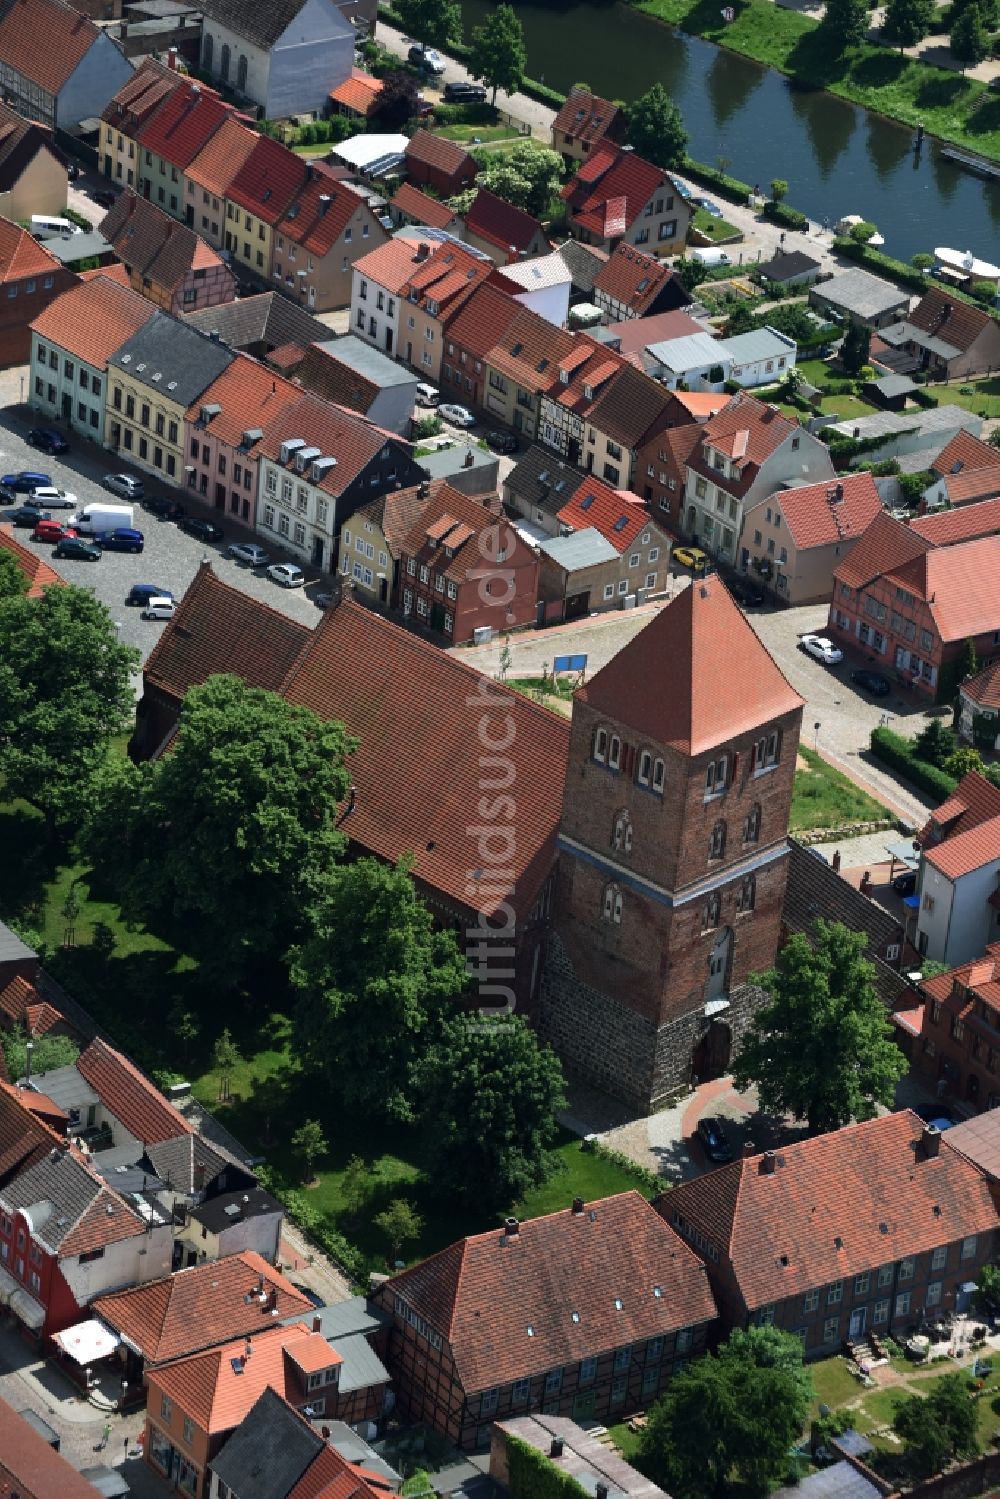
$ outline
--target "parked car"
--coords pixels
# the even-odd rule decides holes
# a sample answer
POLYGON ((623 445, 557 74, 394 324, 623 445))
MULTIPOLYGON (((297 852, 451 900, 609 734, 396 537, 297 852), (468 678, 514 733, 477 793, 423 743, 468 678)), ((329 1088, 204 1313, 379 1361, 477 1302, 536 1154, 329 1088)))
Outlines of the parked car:
POLYGON ((492 430, 485 433, 485 441, 491 449, 499 454, 511 454, 517 452, 519 447, 517 438, 513 432, 499 430, 492 430))
POLYGON ((34 428, 28 433, 27 442, 32 446, 51 455, 63 453, 69 451, 69 444, 59 431, 47 428, 34 428))
POLYGON ((704 196, 695 196, 690 200, 695 206, 702 209, 714 218, 722 219, 723 215, 722 210, 711 200, 704 196))
POLYGON ((907 870, 893 878, 892 887, 895 893, 902 897, 912 896, 915 892, 917 883, 917 872, 913 870, 907 870))
POLYGON ((414 45, 409 48, 408 59, 410 63, 435 75, 443 74, 446 69, 446 64, 438 51, 433 48, 424 48, 419 45, 414 45))
POLYGON ((130 606, 137 605, 147 605, 152 598, 163 598, 173 600, 173 596, 169 589, 148 583, 138 583, 132 585, 126 598, 125 603, 130 606))
POLYGON ((90 194, 96 204, 107 209, 113 207, 117 196, 113 191, 106 189, 94 189, 90 194))
POLYGON ((118 527, 113 529, 98 532, 93 535, 94 542, 107 551, 120 551, 132 553, 142 553, 144 546, 144 537, 142 532, 137 529, 129 527, 118 527))
POLYGON ((0 481, 2 485, 17 494, 29 494, 40 487, 52 487, 52 480, 50 475, 36 471, 20 471, 4 475, 0 481))
POLYGON ((223 539, 224 533, 222 529, 214 523, 196 516, 183 515, 178 523, 182 530, 202 540, 212 542, 223 539))
POLYGON ((171 619, 176 611, 176 603, 171 597, 163 596, 152 596, 141 612, 141 618, 149 620, 162 620, 171 619))
POLYGON ((56 543, 65 537, 75 537, 78 533, 71 528, 64 526, 62 522, 55 519, 44 519, 39 521, 32 531, 31 539, 36 542, 56 543))
POLYGON ((935 1124, 939 1129, 951 1127, 955 1122, 953 1115, 947 1106, 939 1101, 932 1101, 924 1103, 917 1103, 910 1106, 913 1112, 920 1118, 926 1122, 935 1124))
POLYGON ((142 502, 143 508, 160 518, 177 521, 185 514, 185 507, 175 499, 163 496, 145 496, 142 502))
POLYGON ((30 504, 25 504, 16 508, 6 516, 6 520, 18 528, 34 528, 43 520, 47 521, 52 519, 51 513, 43 508, 30 504))
POLYGON ((681 566, 686 567, 696 574, 706 572, 709 560, 707 554, 699 548, 691 546, 673 547, 672 559, 681 566))
POLYGON ((257 544, 246 542, 235 542, 226 547, 226 554, 233 559, 252 567, 262 567, 269 563, 269 556, 263 547, 257 544))
POLYGON ((53 552, 53 558, 77 560, 100 561, 102 554, 101 548, 90 541, 77 537, 66 537, 57 544, 53 552))
POLYGON ((859 669, 851 673, 851 681, 859 686, 865 691, 877 697, 887 696, 891 691, 891 684, 888 678, 881 674, 867 669, 859 669))
POLYGON ((144 487, 142 481, 131 475, 124 473, 106 474, 102 480, 104 487, 127 501, 141 501, 144 496, 144 487))
POLYGON ((333 593, 322 591, 313 594, 313 601, 316 606, 322 610, 328 609, 333 600, 333 593))
POLYGON ((268 566, 267 575, 274 581, 286 587, 295 587, 304 586, 306 580, 304 572, 298 565, 291 563, 279 563, 268 566))
POLYGON ((726 1136, 722 1120, 717 1117, 712 1116, 699 1119, 697 1127, 697 1138, 708 1160, 714 1163, 724 1163, 733 1160, 733 1153, 726 1136))
POLYGON ((765 603, 765 592, 759 585, 747 578, 734 578, 726 583, 733 598, 743 607, 759 607, 765 603))
POLYGON ((80 503, 77 496, 73 493, 64 491, 53 486, 44 486, 32 491, 30 502, 39 504, 51 509, 64 509, 76 510, 80 503))
POLYGON ((0 505, 16 504, 18 496, 15 491, 5 484, 0 484, 0 505))
POLYGON ((436 407, 440 400, 440 394, 434 386, 426 382, 419 382, 416 388, 415 397, 416 405, 424 407, 436 407))
POLYGON ((811 634, 801 636, 799 643, 800 648, 815 659, 826 665, 837 665, 843 660, 843 652, 831 642, 828 638, 811 634))
POLYGON ((437 406, 438 413, 443 419, 458 427, 467 428, 474 426, 476 418, 465 406, 449 403, 437 406))
POLYGON ((488 96, 485 87, 465 81, 456 81, 445 84, 443 94, 444 102, 453 103, 481 103, 486 102, 488 96))

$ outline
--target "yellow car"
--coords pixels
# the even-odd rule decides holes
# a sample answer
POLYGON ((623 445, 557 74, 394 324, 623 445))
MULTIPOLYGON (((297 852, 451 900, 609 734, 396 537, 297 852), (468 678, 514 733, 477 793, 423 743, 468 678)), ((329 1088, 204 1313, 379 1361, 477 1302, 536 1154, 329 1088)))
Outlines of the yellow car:
POLYGON ((681 566, 687 567, 697 574, 705 571, 709 561, 708 557, 700 548, 685 546, 674 547, 672 554, 672 559, 681 566))

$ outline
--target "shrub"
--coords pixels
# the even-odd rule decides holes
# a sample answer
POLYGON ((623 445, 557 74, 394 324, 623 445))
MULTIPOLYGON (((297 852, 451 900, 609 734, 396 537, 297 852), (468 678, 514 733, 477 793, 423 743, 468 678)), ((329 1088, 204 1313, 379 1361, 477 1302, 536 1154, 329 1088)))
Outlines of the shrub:
POLYGON ((288 1214, 322 1250, 339 1263, 354 1283, 363 1287, 367 1281, 369 1267, 364 1254, 341 1234, 331 1227, 322 1213, 318 1211, 302 1192, 294 1190, 276 1191, 281 1198, 288 1214))
POLYGON ((806 215, 786 204, 771 201, 764 204, 763 217, 768 221, 793 230, 803 231, 808 228, 808 219, 806 215))
POLYGON ((739 179, 733 178, 717 168, 686 158, 683 168, 684 173, 696 181, 712 188, 720 195, 737 204, 745 205, 752 194, 752 187, 739 179))
POLYGON ((882 727, 872 730, 870 745, 872 754, 887 766, 938 801, 942 801, 953 793, 957 782, 953 777, 927 762, 922 760, 915 754, 913 742, 887 728, 882 727))

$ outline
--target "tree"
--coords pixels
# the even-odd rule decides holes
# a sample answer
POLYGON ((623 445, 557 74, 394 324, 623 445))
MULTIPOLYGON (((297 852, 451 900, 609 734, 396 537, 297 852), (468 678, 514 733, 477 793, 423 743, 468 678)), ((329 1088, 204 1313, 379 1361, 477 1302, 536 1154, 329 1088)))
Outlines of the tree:
POLYGON ((978 4, 973 1, 960 11, 952 26, 949 39, 950 48, 953 55, 962 65, 962 72, 969 65, 975 66, 990 54, 990 39, 985 27, 978 4))
POLYGON ((520 1017, 476 1017, 462 1014, 445 1021, 413 1073, 435 1187, 447 1194, 473 1198, 484 1210, 506 1208, 549 1177, 554 1164, 552 1149, 558 1133, 556 1115, 565 1102, 562 1069, 551 1048, 542 1045, 520 1017))
POLYGON ((356 1154, 348 1160, 341 1178, 340 1187, 340 1195, 349 1216, 353 1219, 358 1218, 364 1205, 371 1194, 373 1183, 369 1167, 362 1157, 356 1154))
POLYGON ((813 1134, 837 1128, 853 1120, 873 1118, 878 1104, 891 1106, 896 1083, 906 1070, 906 1062, 894 1041, 892 1028, 874 984, 875 969, 864 957, 866 938, 841 924, 816 920, 813 941, 796 933, 779 953, 775 967, 755 980, 767 991, 771 1002, 757 1013, 732 1070, 740 1088, 757 1084, 762 1108, 806 1119, 813 1134))
POLYGON ((914 742, 914 752, 920 758, 939 768, 943 768, 945 762, 956 749, 956 738, 952 729, 939 718, 933 718, 917 736, 914 742))
POLYGON ((948 1432, 934 1416, 923 1396, 913 1396, 902 1402, 897 1408, 892 1421, 895 1432, 905 1442, 907 1455, 918 1476, 927 1478, 943 1469, 950 1455, 950 1444, 948 1432))
POLYGON ((789 188, 788 180, 780 179, 772 179, 770 184, 771 194, 771 201, 776 204, 782 202, 787 195, 789 188))
POLYGON ((840 51, 859 45, 865 41, 870 23, 870 11, 866 0, 827 0, 824 16, 821 24, 824 32, 840 51))
POLYGON ((725 330, 727 339, 750 331, 757 325, 750 304, 743 300, 738 300, 732 306, 729 312, 725 330))
POLYGON ((869 221, 861 220, 857 223, 852 225, 849 232, 849 237, 856 243, 860 245, 868 244, 877 232, 877 226, 869 221))
POLYGON ((640 157, 662 168, 679 167, 684 163, 688 139, 679 110, 661 83, 654 83, 648 91, 626 106, 627 141, 640 157))
MULTIPOLYGON (((30 1070, 32 1077, 37 1078, 39 1074, 61 1067, 72 1065, 80 1054, 79 1046, 68 1036, 50 1033, 31 1037, 32 1048, 30 1070)), ((29 1038, 23 1027, 18 1026, 2 1035, 2 1048, 8 1076, 13 1082, 28 1075, 27 1047, 29 1038)))
POLYGON ((294 1017, 296 1048, 303 1066, 317 1074, 338 1077, 341 1100, 366 1117, 411 1118, 410 1072, 432 1018, 462 994, 468 983, 466 964, 450 931, 436 930, 428 908, 417 892, 405 861, 393 868, 367 857, 332 871, 312 915, 312 934, 293 956, 290 979, 299 996, 294 1017))
POLYGON ((893 1421, 894 1429, 907 1443, 907 1454, 920 1476, 925 1477, 940 1471, 950 1459, 973 1456, 978 1449, 976 1406, 962 1374, 953 1373, 940 1377, 926 1398, 916 1396, 904 1402, 898 1409, 893 1421))
POLYGON ((791 1335, 774 1328, 753 1328, 733 1333, 717 1352, 700 1358, 675 1375, 664 1397, 653 1406, 641 1438, 641 1468, 659 1485, 688 1499, 721 1499, 742 1487, 748 1494, 764 1494, 786 1471, 788 1450, 798 1439, 807 1414, 812 1384, 802 1364, 801 1343, 791 1335))
POLYGON ((492 88, 492 103, 495 108, 497 91, 501 89, 510 94, 520 91, 527 68, 527 55, 522 23, 511 5, 502 3, 489 13, 484 23, 473 30, 469 68, 473 76, 492 88))
POLYGON ((922 272, 929 271, 933 266, 935 262, 935 257, 927 252, 918 252, 911 257, 911 264, 918 270, 922 272))
POLYGON ((21 596, 28 591, 28 579, 14 554, 4 549, 0 549, 0 601, 8 598, 21 596))
POLYGON ((188 1064, 190 1046, 197 1039, 201 1032, 201 1027, 194 1012, 186 1008, 181 1000, 177 1000, 167 1017, 169 1030, 181 1044, 185 1066, 188 1064))
POLYGON ((399 69, 388 72, 382 79, 382 87, 372 112, 372 117, 382 129, 396 133, 418 112, 418 85, 412 73, 399 69))
POLYGON ((231 1075, 241 1061, 241 1054, 227 1027, 215 1042, 213 1049, 213 1066, 219 1077, 219 1100, 229 1101, 231 1075))
POLYGON ((846 372, 855 376, 863 368, 868 361, 870 349, 870 330, 863 324, 851 318, 846 329, 840 352, 840 360, 846 372))
POLYGON ((506 151, 487 150, 474 153, 480 168, 476 183, 485 186, 499 197, 537 217, 545 215, 562 178, 563 166, 562 158, 554 151, 522 140, 506 151))
POLYGON ((125 732, 132 720, 135 705, 130 673, 139 666, 139 652, 119 642, 110 613, 89 590, 77 587, 50 587, 40 599, 19 594, 0 599, 0 771, 8 799, 23 797, 42 810, 50 833, 79 815, 108 756, 109 738, 125 732))
POLYGON ((117 875, 124 908, 132 918, 153 919, 168 913, 185 925, 185 939, 206 970, 236 983, 247 965, 280 956, 303 933, 308 908, 345 843, 336 823, 338 804, 346 799, 349 783, 343 757, 353 746, 340 723, 324 721, 310 709, 289 704, 277 694, 249 687, 236 676, 216 676, 187 692, 173 751, 150 767, 115 766, 95 794, 95 811, 83 837, 88 852, 117 875))
POLYGON ((312 1181, 315 1165, 319 1158, 327 1152, 328 1144, 321 1125, 316 1119, 308 1119, 291 1135, 290 1144, 293 1153, 303 1164, 305 1181, 312 1181))
POLYGON ((973 639, 968 636, 964 641, 957 662, 957 672, 956 683, 959 684, 976 675, 979 670, 979 664, 973 639))
POLYGON ((397 0, 396 9, 408 33, 426 46, 446 47, 450 41, 460 40, 462 35, 461 9, 458 0, 397 0))
POLYGON ((1000 1267, 990 1264, 982 1267, 978 1273, 976 1280, 977 1289, 975 1299, 979 1308, 989 1313, 993 1312, 1000 1304, 1000 1267))
POLYGON ((981 754, 978 750, 970 746, 959 746, 946 760, 942 768, 950 775, 959 780, 972 771, 983 772, 984 764, 981 754))
POLYGON ((393 1263, 398 1259, 403 1244, 418 1239, 423 1230, 423 1219, 406 1199, 393 1199, 385 1210, 375 1216, 374 1223, 385 1235, 390 1247, 390 1258, 393 1263))
POLYGON ((891 45, 898 46, 901 54, 906 47, 916 46, 929 32, 935 12, 934 0, 888 0, 882 30, 882 38, 891 45))

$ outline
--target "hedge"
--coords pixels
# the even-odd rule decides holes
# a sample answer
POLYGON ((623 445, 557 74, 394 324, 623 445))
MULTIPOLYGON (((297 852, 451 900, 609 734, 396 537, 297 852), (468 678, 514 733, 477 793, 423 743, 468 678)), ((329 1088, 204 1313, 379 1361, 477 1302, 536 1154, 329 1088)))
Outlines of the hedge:
MULTIPOLYGON (((565 101, 566 95, 540 81, 525 77, 522 82, 521 92, 539 101, 556 109, 560 108, 565 101)), ((446 49, 440 49, 456 60, 465 63, 470 61, 473 49, 469 43, 453 39, 448 42, 446 49)), ((401 16, 388 5, 380 5, 379 16, 392 26, 405 32, 405 24, 401 16)))
POLYGON ((720 195, 737 204, 745 205, 752 193, 752 187, 748 184, 730 176, 715 168, 687 157, 681 168, 684 174, 705 185, 711 187, 720 195))
MULTIPOLYGON (((369 1275, 369 1266, 365 1255, 341 1234, 330 1227, 324 1215, 315 1208, 300 1190, 284 1190, 268 1177, 269 1187, 282 1202, 288 1214, 327 1255, 340 1265, 355 1285, 366 1288, 369 1275)), ((263 1175, 258 1167, 258 1178, 263 1175)))
POLYGON ((809 221, 806 215, 786 204, 772 201, 767 201, 762 211, 762 217, 767 221, 792 230, 803 231, 808 229, 809 221))
POLYGON ((507 1443, 508 1473, 508 1486, 512 1499, 582 1499, 587 1492, 579 1482, 567 1472, 555 1466, 547 1456, 519 1438, 508 1434, 507 1443))
POLYGON ((941 801, 951 795, 958 782, 942 770, 917 756, 914 751, 914 742, 887 728, 880 727, 872 730, 870 745, 872 754, 883 763, 920 789, 941 801))

